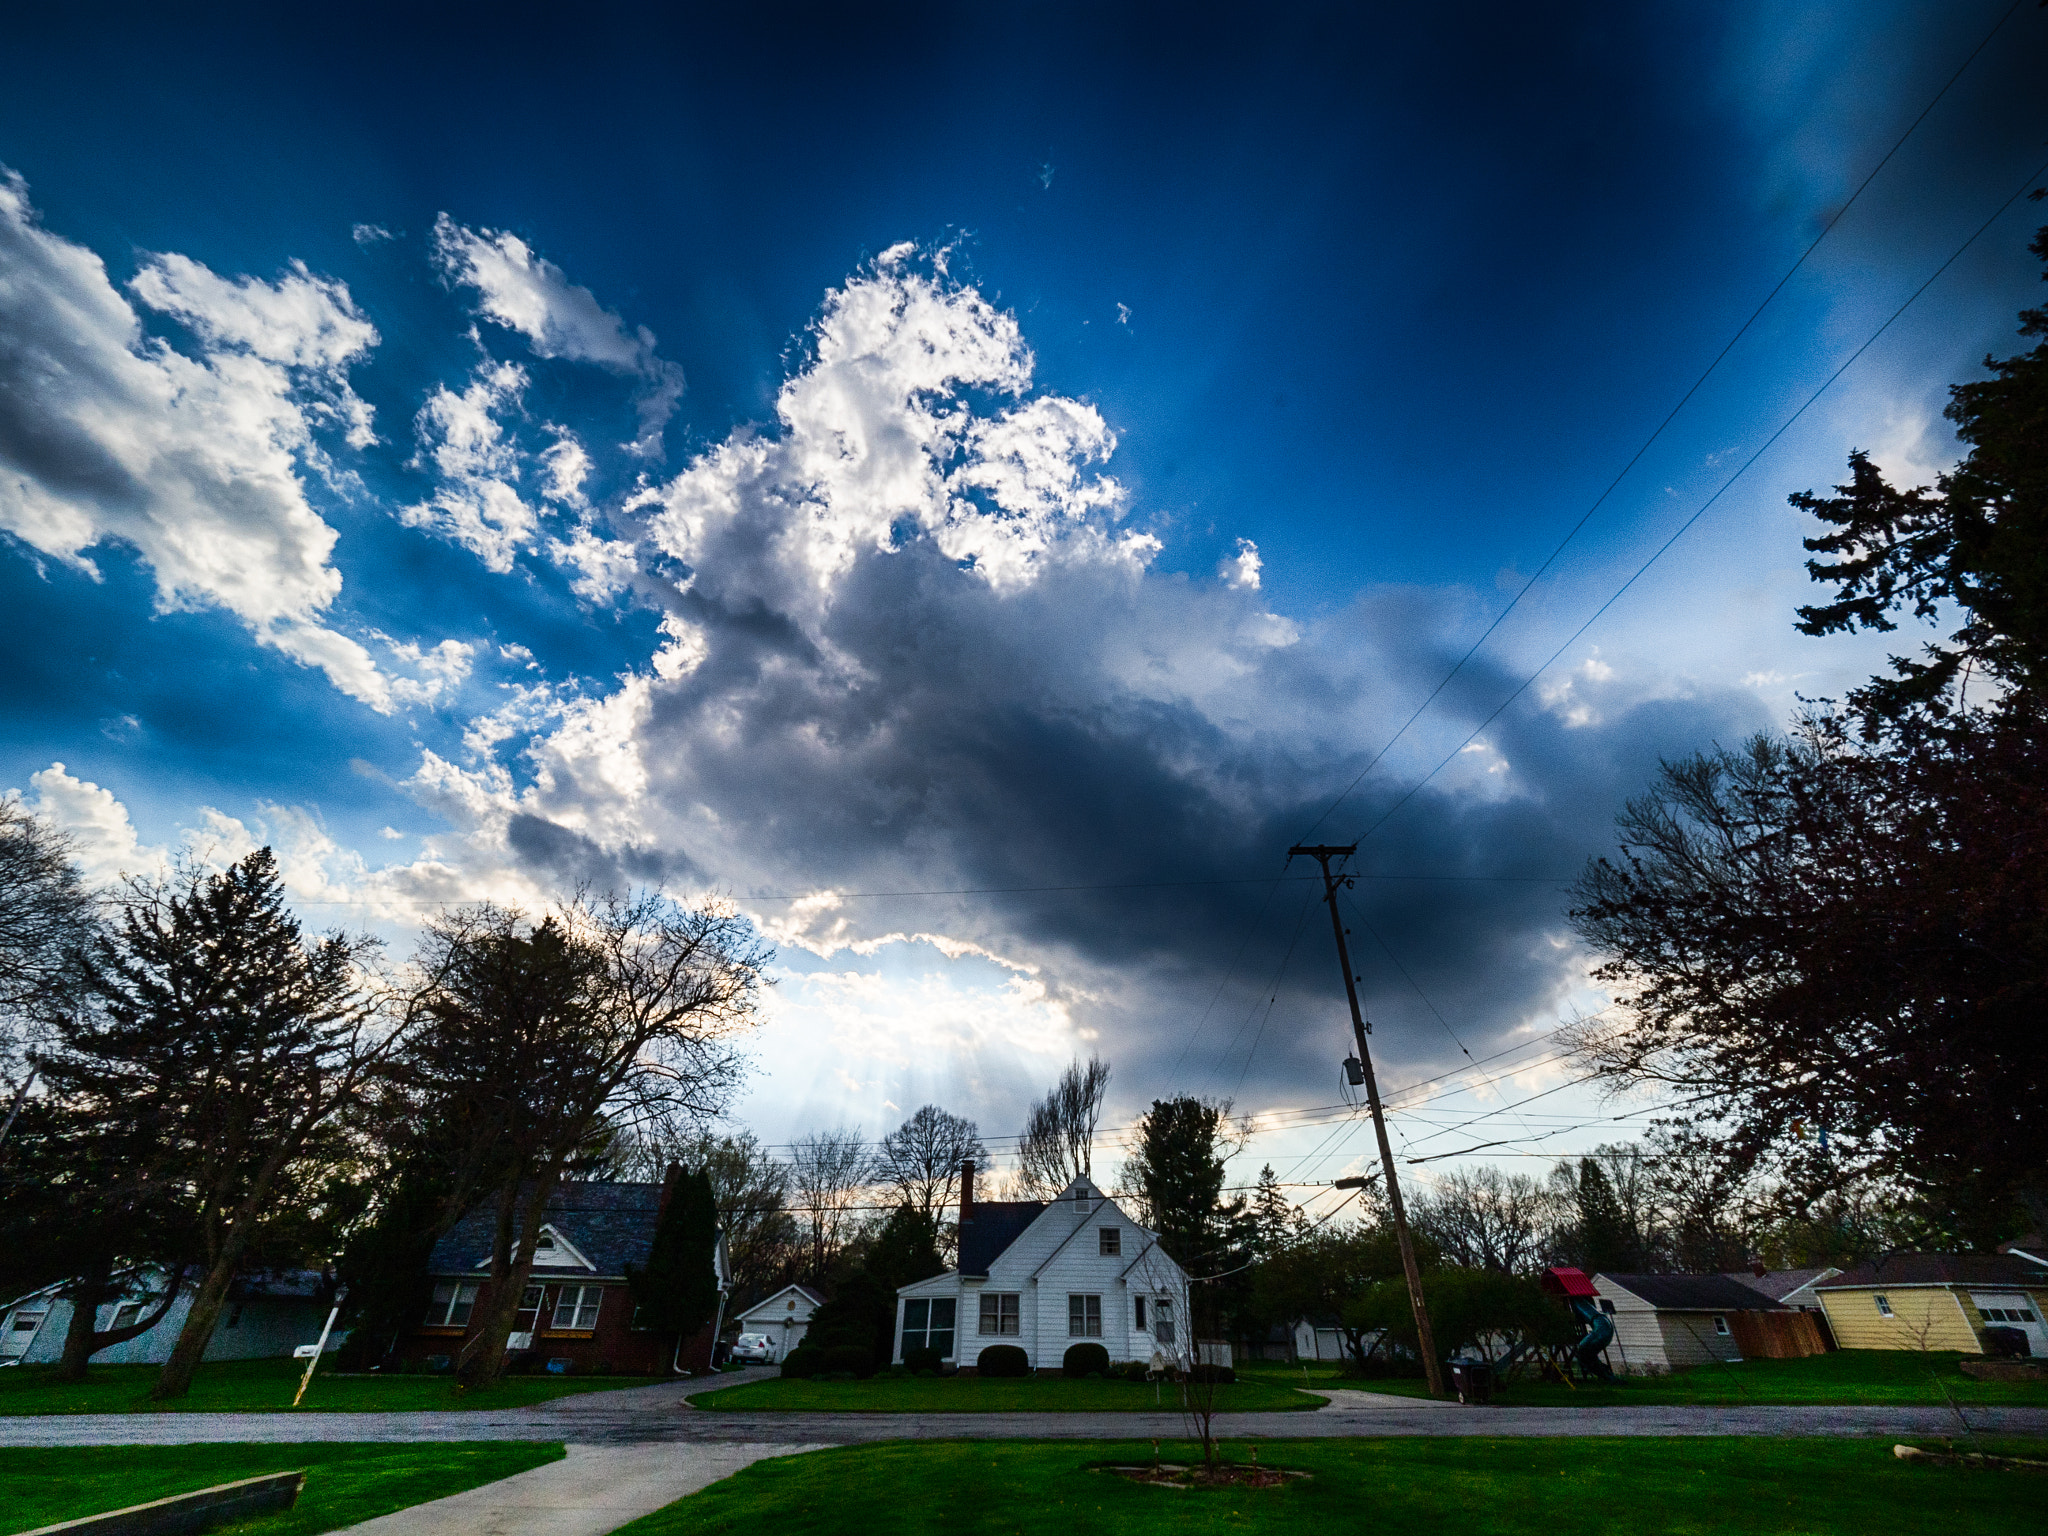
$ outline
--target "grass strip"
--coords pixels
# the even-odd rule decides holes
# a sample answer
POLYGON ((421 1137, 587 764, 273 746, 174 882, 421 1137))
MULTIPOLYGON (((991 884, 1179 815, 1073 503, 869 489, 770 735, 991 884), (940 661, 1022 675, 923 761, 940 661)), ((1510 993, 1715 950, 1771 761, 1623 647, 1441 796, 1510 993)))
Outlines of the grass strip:
MULTIPOLYGON (((899 1377, 880 1375, 867 1380, 838 1381, 780 1378, 695 1394, 689 1399, 697 1408, 718 1411, 778 1411, 906 1413, 1075 1412, 1176 1412, 1179 1407, 1178 1389, 1169 1383, 1157 1385, 1114 1380, 1037 1377, 994 1379, 973 1376, 899 1377)), ((1218 1412, 1308 1410, 1320 1406, 1328 1400, 1278 1383, 1241 1381, 1216 1387, 1218 1412)))
MULTIPOLYGON (((91 1367, 84 1382, 67 1384, 56 1381, 52 1366, 17 1366, 0 1371, 0 1415, 153 1412, 289 1412, 304 1365, 287 1359, 212 1362, 199 1367, 189 1397, 170 1403, 151 1403, 146 1396, 161 1370, 155 1365, 107 1365, 91 1367)), ((448 1377, 380 1373, 352 1375, 316 1374, 299 1412, 346 1412, 497 1409, 527 1406, 567 1395, 648 1385, 652 1379, 615 1376, 515 1376, 486 1391, 459 1393, 448 1377)))
POLYGON ((561 1458, 563 1445, 525 1442, 454 1442, 406 1444, 316 1443, 0 1448, 0 1532, 15 1533, 270 1472, 306 1468, 307 1481, 295 1508, 235 1525, 234 1536, 312 1536, 488 1483, 561 1458))
MULTIPOLYGON (((1969 1471, 1897 1460, 1887 1440, 1742 1439, 1411 1439, 1258 1443, 1260 1462, 1314 1474, 1270 1489, 1149 1488, 1093 1469, 1103 1462, 1150 1461, 1151 1443, 917 1442, 847 1448, 759 1462, 723 1482, 622 1528, 617 1536, 695 1536, 772 1531, 778 1536, 833 1536, 850 1531, 887 1531, 895 1536, 1201 1536, 1205 1533, 1319 1533, 1373 1529, 1457 1532, 1459 1536, 1723 1536, 1938 1536, 2017 1536, 2038 1531, 2048 1477, 1969 1471)), ((1162 1459, 1186 1461, 1198 1455, 1189 1445, 1163 1443, 1162 1459)), ((1226 1450, 1241 1461, 1250 1447, 1234 1440, 1226 1450)))

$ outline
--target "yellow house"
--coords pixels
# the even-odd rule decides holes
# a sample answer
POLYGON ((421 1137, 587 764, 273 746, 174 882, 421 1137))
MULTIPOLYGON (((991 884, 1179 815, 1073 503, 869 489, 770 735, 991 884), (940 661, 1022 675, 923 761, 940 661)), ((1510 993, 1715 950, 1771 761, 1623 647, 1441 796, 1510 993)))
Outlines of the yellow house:
POLYGON ((1983 1353, 1985 1327, 2010 1327, 2024 1334, 2034 1357, 2048 1356, 2048 1328, 2043 1325, 2044 1307, 2048 1307, 2048 1268, 2016 1253, 1974 1254, 1897 1253, 1856 1266, 1814 1286, 1839 1347, 1846 1349, 1931 1350, 1983 1353))

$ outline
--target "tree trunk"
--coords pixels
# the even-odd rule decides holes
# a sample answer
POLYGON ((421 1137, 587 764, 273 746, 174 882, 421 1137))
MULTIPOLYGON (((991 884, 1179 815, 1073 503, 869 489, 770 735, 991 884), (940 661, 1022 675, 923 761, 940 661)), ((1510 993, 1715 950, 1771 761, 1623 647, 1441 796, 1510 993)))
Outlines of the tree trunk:
POLYGON ((506 1242, 504 1215, 500 1219, 500 1243, 494 1247, 488 1307, 457 1374, 462 1389, 471 1390, 495 1385, 504 1375, 508 1339, 531 1275, 534 1254, 547 1202, 559 1179, 559 1165, 555 1165, 536 1180, 533 1192, 521 1210, 514 1185, 510 1241, 506 1242))
POLYGON ((95 1350, 97 1311, 110 1295, 111 1258, 94 1263, 77 1281, 70 1293, 72 1310, 56 1379, 62 1382, 78 1382, 85 1379, 89 1358, 95 1350))
POLYGON ((194 1374, 212 1337, 246 1242, 231 1234, 220 1258, 210 1267, 198 1289, 174 1347, 149 1395, 152 1400, 161 1401, 188 1396, 194 1374))

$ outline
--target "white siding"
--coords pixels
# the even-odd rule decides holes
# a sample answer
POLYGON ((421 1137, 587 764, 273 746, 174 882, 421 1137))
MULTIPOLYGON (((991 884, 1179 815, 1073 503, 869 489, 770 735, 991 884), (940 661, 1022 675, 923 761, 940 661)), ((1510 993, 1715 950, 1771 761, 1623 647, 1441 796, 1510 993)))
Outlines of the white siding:
POLYGON ((1134 1298, 1143 1295, 1149 1302, 1163 1294, 1172 1297, 1178 1325, 1176 1347, 1184 1351, 1187 1343, 1185 1281, 1181 1270, 1128 1215, 1091 1185, 1077 1181, 1033 1221, 1009 1248, 991 1262, 987 1278, 963 1282, 955 1271, 899 1290, 895 1359, 901 1360, 902 1302, 910 1297, 957 1296, 956 1363, 971 1368, 983 1347, 1010 1342, 1025 1348, 1034 1369, 1058 1369, 1070 1344, 1099 1341, 1114 1362, 1150 1359, 1154 1351, 1153 1334, 1134 1328, 1134 1298), (1020 1332, 1014 1337, 979 1334, 980 1297, 987 1291, 1019 1296, 1020 1332), (1095 1339, 1069 1335, 1069 1296, 1093 1295, 1100 1299, 1101 1335, 1095 1339), (1106 1226, 1119 1230, 1119 1253, 1103 1255, 1098 1234, 1106 1226))

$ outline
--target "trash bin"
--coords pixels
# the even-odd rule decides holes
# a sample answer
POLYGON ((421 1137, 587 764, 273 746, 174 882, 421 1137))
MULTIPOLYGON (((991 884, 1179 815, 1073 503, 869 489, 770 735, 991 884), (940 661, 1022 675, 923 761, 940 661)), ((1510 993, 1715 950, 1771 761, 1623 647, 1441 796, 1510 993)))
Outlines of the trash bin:
POLYGON ((1490 1402, 1492 1378, 1490 1365, 1486 1362, 1452 1361, 1451 1366, 1452 1381, 1460 1404, 1482 1405, 1490 1402))

